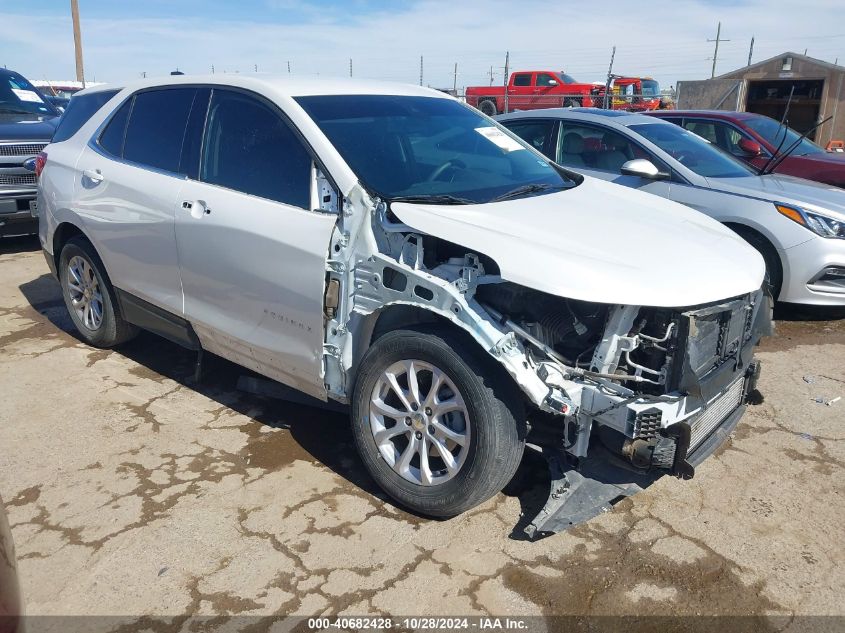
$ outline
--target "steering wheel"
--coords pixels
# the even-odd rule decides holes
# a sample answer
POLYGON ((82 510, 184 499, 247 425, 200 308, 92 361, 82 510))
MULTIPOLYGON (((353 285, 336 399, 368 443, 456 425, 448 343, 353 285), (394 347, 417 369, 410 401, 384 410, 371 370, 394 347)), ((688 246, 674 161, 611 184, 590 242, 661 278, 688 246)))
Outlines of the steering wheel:
POLYGON ((456 158, 452 158, 441 164, 426 178, 426 182, 431 182, 435 181, 444 173, 449 169, 457 167, 462 168, 466 168, 466 164, 456 158))

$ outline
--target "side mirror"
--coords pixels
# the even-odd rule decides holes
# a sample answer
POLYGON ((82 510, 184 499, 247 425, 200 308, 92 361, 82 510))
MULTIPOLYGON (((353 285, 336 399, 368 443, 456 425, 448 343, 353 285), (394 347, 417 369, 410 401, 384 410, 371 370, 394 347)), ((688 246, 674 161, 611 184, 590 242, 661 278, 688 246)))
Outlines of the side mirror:
POLYGON ((755 157, 762 154, 762 147, 758 143, 746 138, 742 138, 738 143, 738 148, 742 151, 744 156, 751 157, 755 157))
POLYGON ((670 178, 670 174, 661 171, 650 161, 646 159, 634 159, 623 164, 620 171, 624 175, 633 176, 653 180, 662 180, 670 178))
POLYGON ((558 85, 558 83, 557 81, 552 79, 553 80, 549 80, 547 85, 552 87, 558 85))

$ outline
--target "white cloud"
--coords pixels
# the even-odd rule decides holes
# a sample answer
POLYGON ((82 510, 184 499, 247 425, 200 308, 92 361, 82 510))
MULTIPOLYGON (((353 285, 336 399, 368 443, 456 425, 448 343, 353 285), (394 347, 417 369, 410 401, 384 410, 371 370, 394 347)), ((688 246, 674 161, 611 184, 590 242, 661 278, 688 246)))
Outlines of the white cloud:
MULTIPOLYGON (((417 0, 400 9, 375 13, 356 11, 359 2, 350 2, 346 11, 337 8, 312 14, 304 24, 289 25, 263 20, 257 11, 246 12, 242 21, 218 21, 199 14, 194 19, 116 19, 100 14, 82 16, 87 79, 123 81, 139 77, 165 74, 177 67, 187 72, 251 71, 257 63, 260 71, 285 72, 287 60, 296 74, 346 75, 350 56, 356 76, 411 82, 419 81, 419 55, 425 55, 424 83, 451 87, 454 62, 459 63, 459 86, 484 83, 491 65, 500 82, 505 50, 511 50, 511 69, 541 67, 565 70, 584 82, 604 79, 612 45, 617 45, 615 70, 632 74, 651 74, 664 84, 709 76, 712 45, 705 40, 715 36, 716 21, 722 20, 722 37, 731 39, 720 46, 718 71, 725 72, 745 64, 750 38, 756 36, 755 61, 790 49, 833 61, 838 55, 845 62, 845 34, 836 30, 841 20, 841 3, 833 0, 806 0, 799 11, 783 0, 706 3, 695 0, 661 0, 634 3, 627 0, 607 0, 594 4, 540 0, 464 0, 417 0)), ((32 78, 73 78, 74 72, 70 20, 0 13, 1 60, 32 78)), ((292 0, 267 0, 288 7, 292 0)))

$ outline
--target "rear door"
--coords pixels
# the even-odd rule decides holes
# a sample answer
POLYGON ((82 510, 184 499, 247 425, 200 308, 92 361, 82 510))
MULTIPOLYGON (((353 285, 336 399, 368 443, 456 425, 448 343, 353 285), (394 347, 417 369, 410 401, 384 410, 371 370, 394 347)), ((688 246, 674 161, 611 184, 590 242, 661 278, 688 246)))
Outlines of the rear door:
POLYGON ((522 72, 520 73, 514 73, 512 84, 509 88, 508 111, 512 111, 516 109, 529 109, 534 99, 534 74, 530 72, 522 72))
POLYGON ((77 182, 74 195, 74 205, 105 264, 113 284, 118 288, 177 315, 182 315, 183 304, 175 237, 175 209, 185 178, 181 157, 187 122, 198 91, 192 87, 170 87, 145 90, 134 94, 121 105, 108 120, 96 138, 86 146, 77 164, 77 182))
POLYGON ((185 301, 185 312, 204 348, 309 394, 326 398, 322 377, 323 303, 326 264, 331 234, 336 222, 335 214, 312 211, 313 155, 278 107, 251 93, 215 88, 210 99, 198 169, 186 182, 177 210, 176 235, 185 301))

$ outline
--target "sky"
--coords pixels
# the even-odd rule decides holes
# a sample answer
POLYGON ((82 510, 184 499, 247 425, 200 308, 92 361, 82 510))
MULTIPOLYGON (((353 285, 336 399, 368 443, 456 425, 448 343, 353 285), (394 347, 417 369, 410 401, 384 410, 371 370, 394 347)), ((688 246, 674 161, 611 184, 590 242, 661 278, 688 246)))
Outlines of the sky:
MULTIPOLYGON (((451 89, 457 62, 457 87, 489 84, 491 66, 495 83, 502 83, 506 51, 510 52, 510 69, 560 69, 584 82, 605 81, 612 48, 616 46, 614 73, 654 77, 665 87, 682 80, 710 77, 717 22, 722 21, 721 37, 730 40, 719 44, 717 75, 746 65, 751 37, 755 38, 753 61, 760 61, 789 50, 845 64, 845 28, 842 21, 842 0, 638 0, 603 0, 596 2, 548 0, 79 0, 86 80, 114 82, 164 75, 177 68, 187 73, 232 72, 289 72, 301 75, 348 76, 351 58, 354 77, 418 83, 423 56, 423 84, 451 89)), ((16 0, 0 0, 0 64, 34 79, 75 79, 70 0, 49 0, 27 3, 16 0)))

